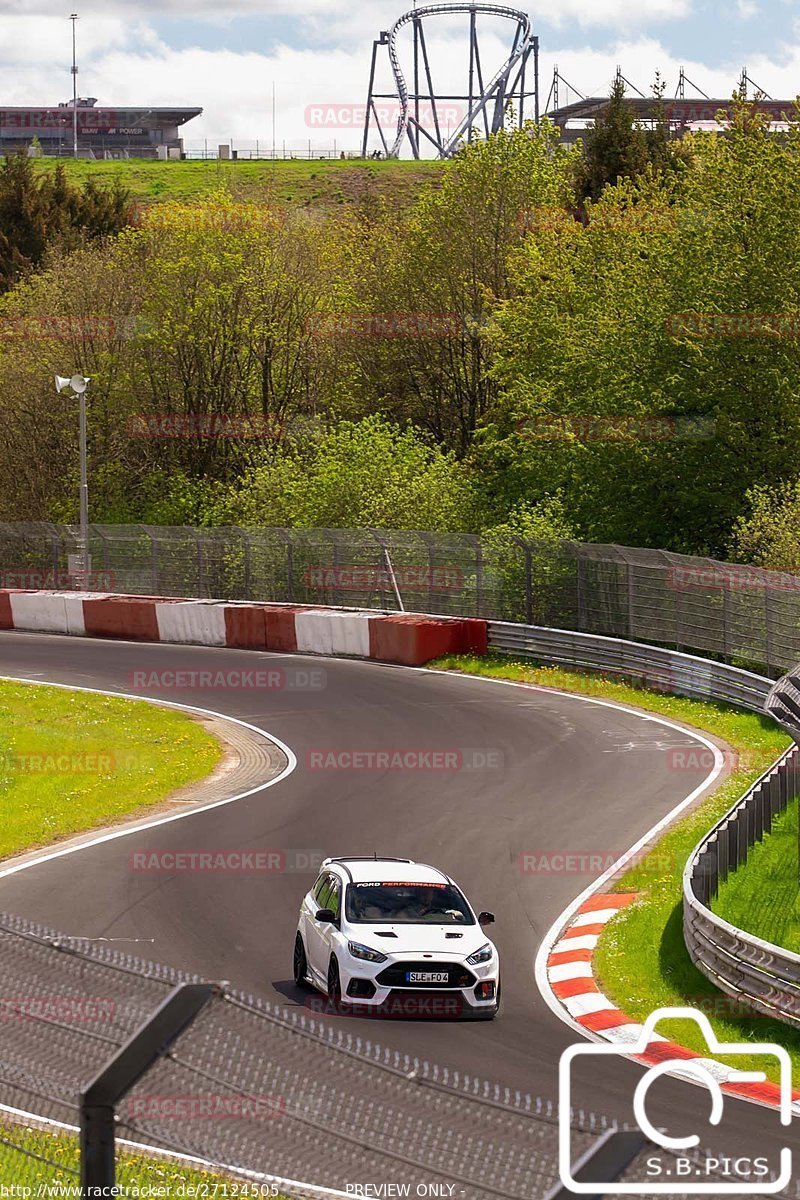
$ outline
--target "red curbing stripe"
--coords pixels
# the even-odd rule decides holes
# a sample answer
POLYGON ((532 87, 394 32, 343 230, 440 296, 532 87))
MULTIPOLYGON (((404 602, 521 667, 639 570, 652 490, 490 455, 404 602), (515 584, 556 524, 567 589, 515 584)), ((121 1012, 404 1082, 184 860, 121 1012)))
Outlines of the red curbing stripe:
POLYGON ((636 1055, 637 1060, 652 1065, 660 1064, 665 1061, 678 1060, 694 1060, 705 1056, 695 1051, 691 1051, 672 1042, 652 1042, 645 1053, 636 1055))
POLYGON ((582 914, 612 908, 624 908, 633 902, 636 898, 636 893, 610 893, 596 895, 583 903, 577 913, 582 914))
POLYGON ((593 960, 594 951, 590 949, 577 949, 579 950, 563 951, 552 954, 548 957, 547 964, 548 968, 569 963, 575 963, 580 962, 589 963, 593 960))
POLYGON ((631 1024, 631 1019, 618 1009, 608 1009, 582 1015, 576 1018, 578 1023, 593 1032, 601 1032, 624 1025, 631 1024))
MULTIPOLYGON (((779 1107, 781 1102, 781 1092, 778 1085, 769 1081, 762 1083, 738 1084, 721 1084, 722 1089, 725 1093, 747 1099, 754 1100, 779 1107)), ((800 1092, 792 1091, 792 1102, 800 1101, 800 1092)))
POLYGON ((606 923, 595 923, 597 924, 577 925, 570 926, 562 935, 560 940, 564 940, 587 936, 600 935, 606 927, 606 923))
POLYGON ((593 993, 599 994, 599 990, 593 978, 588 977, 550 982, 551 989, 558 998, 563 1000, 584 994, 593 993))

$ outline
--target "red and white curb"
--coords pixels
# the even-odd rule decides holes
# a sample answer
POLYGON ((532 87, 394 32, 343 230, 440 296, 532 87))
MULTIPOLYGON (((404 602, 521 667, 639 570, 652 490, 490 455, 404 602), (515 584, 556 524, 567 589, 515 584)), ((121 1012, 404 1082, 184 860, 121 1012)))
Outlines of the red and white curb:
MULTIPOLYGON (((572 1020, 590 1039, 617 1043, 621 1048, 632 1047, 646 1035, 645 1026, 628 1016, 603 994, 594 973, 593 960, 597 945, 608 922, 637 899, 636 893, 601 893, 592 896, 581 904, 548 953, 546 964, 546 975, 550 990, 572 1020)), ((718 1082, 724 1093, 779 1109, 781 1096, 779 1085, 771 1082, 757 1083, 732 1082, 736 1075, 734 1068, 681 1046, 656 1033, 650 1033, 645 1053, 630 1053, 629 1058, 648 1067, 683 1061, 702 1068, 718 1082)), ((697 1083, 696 1075, 677 1066, 670 1073, 697 1083)), ((794 1091, 791 1111, 800 1116, 800 1092, 794 1091)))

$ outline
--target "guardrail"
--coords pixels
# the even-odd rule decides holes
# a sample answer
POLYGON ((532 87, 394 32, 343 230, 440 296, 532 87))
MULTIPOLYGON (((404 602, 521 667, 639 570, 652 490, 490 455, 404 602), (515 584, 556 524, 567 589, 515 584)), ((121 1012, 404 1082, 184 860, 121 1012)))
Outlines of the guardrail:
MULTIPOLYGON (((794 1025, 800 1025, 800 956, 737 928, 712 911, 710 906, 728 875, 746 862, 751 848, 769 832, 775 817, 800 795, 800 746, 790 748, 743 796, 694 850, 683 873, 684 938, 693 963, 716 987, 759 1012, 794 1025)), ((800 675, 786 677, 773 686, 770 680, 725 664, 634 642, 567 631, 489 622, 489 647, 505 653, 524 653, 542 661, 581 670, 599 670, 659 690, 699 699, 720 701, 761 713, 766 710, 787 729, 800 737, 800 675)))
POLYGON ((683 884, 684 939, 693 963, 722 991, 764 1014, 800 1026, 800 956, 737 928, 712 911, 710 905, 728 875, 747 860, 750 849, 770 831, 774 819, 800 792, 800 747, 790 749, 736 804, 694 850, 684 871, 683 884))
POLYGON ((489 648, 506 653, 522 653, 550 663, 582 670, 602 671, 656 690, 700 700, 718 701, 762 713, 772 685, 771 680, 745 670, 680 652, 626 640, 556 629, 489 621, 489 648))

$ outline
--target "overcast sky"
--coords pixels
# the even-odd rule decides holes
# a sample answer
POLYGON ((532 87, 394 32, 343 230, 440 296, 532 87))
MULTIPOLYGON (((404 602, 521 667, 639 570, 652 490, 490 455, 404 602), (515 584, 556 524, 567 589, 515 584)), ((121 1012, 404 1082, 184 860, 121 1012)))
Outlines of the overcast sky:
MULTIPOLYGON (((79 91, 109 105, 202 105, 205 114, 184 128, 189 147, 232 140, 242 148, 256 141, 271 145, 273 84, 277 100, 275 118, 278 145, 298 149, 311 141, 314 150, 356 149, 360 135, 347 124, 358 124, 365 97, 372 40, 411 4, 412 0, 197 0, 143 0, 135 5, 123 0, 78 0, 79 91)), ((662 72, 673 95, 680 65, 707 94, 729 96, 744 65, 758 85, 781 100, 800 93, 800 0, 565 0, 522 4, 540 37, 543 100, 547 94, 556 61, 564 77, 585 94, 606 94, 617 64, 634 84, 646 92, 657 70, 662 72)), ((54 104, 72 95, 70 11, 45 0, 0 0, 1 103, 11 104, 54 104)), ((432 65, 437 87, 461 91, 466 70, 465 24, 441 18, 428 24, 432 65)), ((484 66, 487 77, 505 58, 504 25, 489 19, 483 23, 484 66)))

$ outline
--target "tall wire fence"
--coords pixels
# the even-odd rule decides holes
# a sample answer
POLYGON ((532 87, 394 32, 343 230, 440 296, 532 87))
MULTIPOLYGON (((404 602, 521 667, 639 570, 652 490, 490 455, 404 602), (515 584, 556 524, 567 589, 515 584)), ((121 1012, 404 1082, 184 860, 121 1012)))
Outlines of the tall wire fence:
MULTIPOLYGON (((551 543, 419 531, 160 527, 140 525, 90 526, 91 571, 88 589, 122 593, 298 603, 395 610, 398 592, 407 610, 545 625, 637 640, 700 653, 777 677, 800 659, 800 577, 657 550, 562 541, 551 543)), ((78 586, 70 568, 78 547, 77 527, 30 523, 0 525, 0 586, 45 588, 78 586)))
MULTIPOLYGON (((401 1181, 407 1195, 454 1195, 470 1200, 540 1200, 561 1193, 558 1168, 558 1114, 556 1104, 404 1054, 351 1032, 345 1022, 278 1007, 220 986, 211 1002, 131 1090, 117 1109, 116 1181, 121 1195, 175 1197, 274 1196, 319 1197, 327 1191, 380 1195, 389 1180, 401 1181)), ((79 1196, 78 1101, 81 1090, 180 983, 195 981, 190 975, 128 956, 115 948, 64 936, 17 917, 0 914, 0 955, 3 965, 0 1031, 0 1194, 26 1200, 79 1196)), ((570 1114, 572 1162, 584 1157, 615 1125, 600 1115, 574 1108, 570 1114)), ((651 1176, 644 1149, 626 1166, 622 1182, 643 1182, 651 1176)), ((798 1200, 800 1185, 795 1182, 781 1194, 798 1200)), ((712 1170, 705 1178, 714 1183, 723 1178, 712 1170)))

